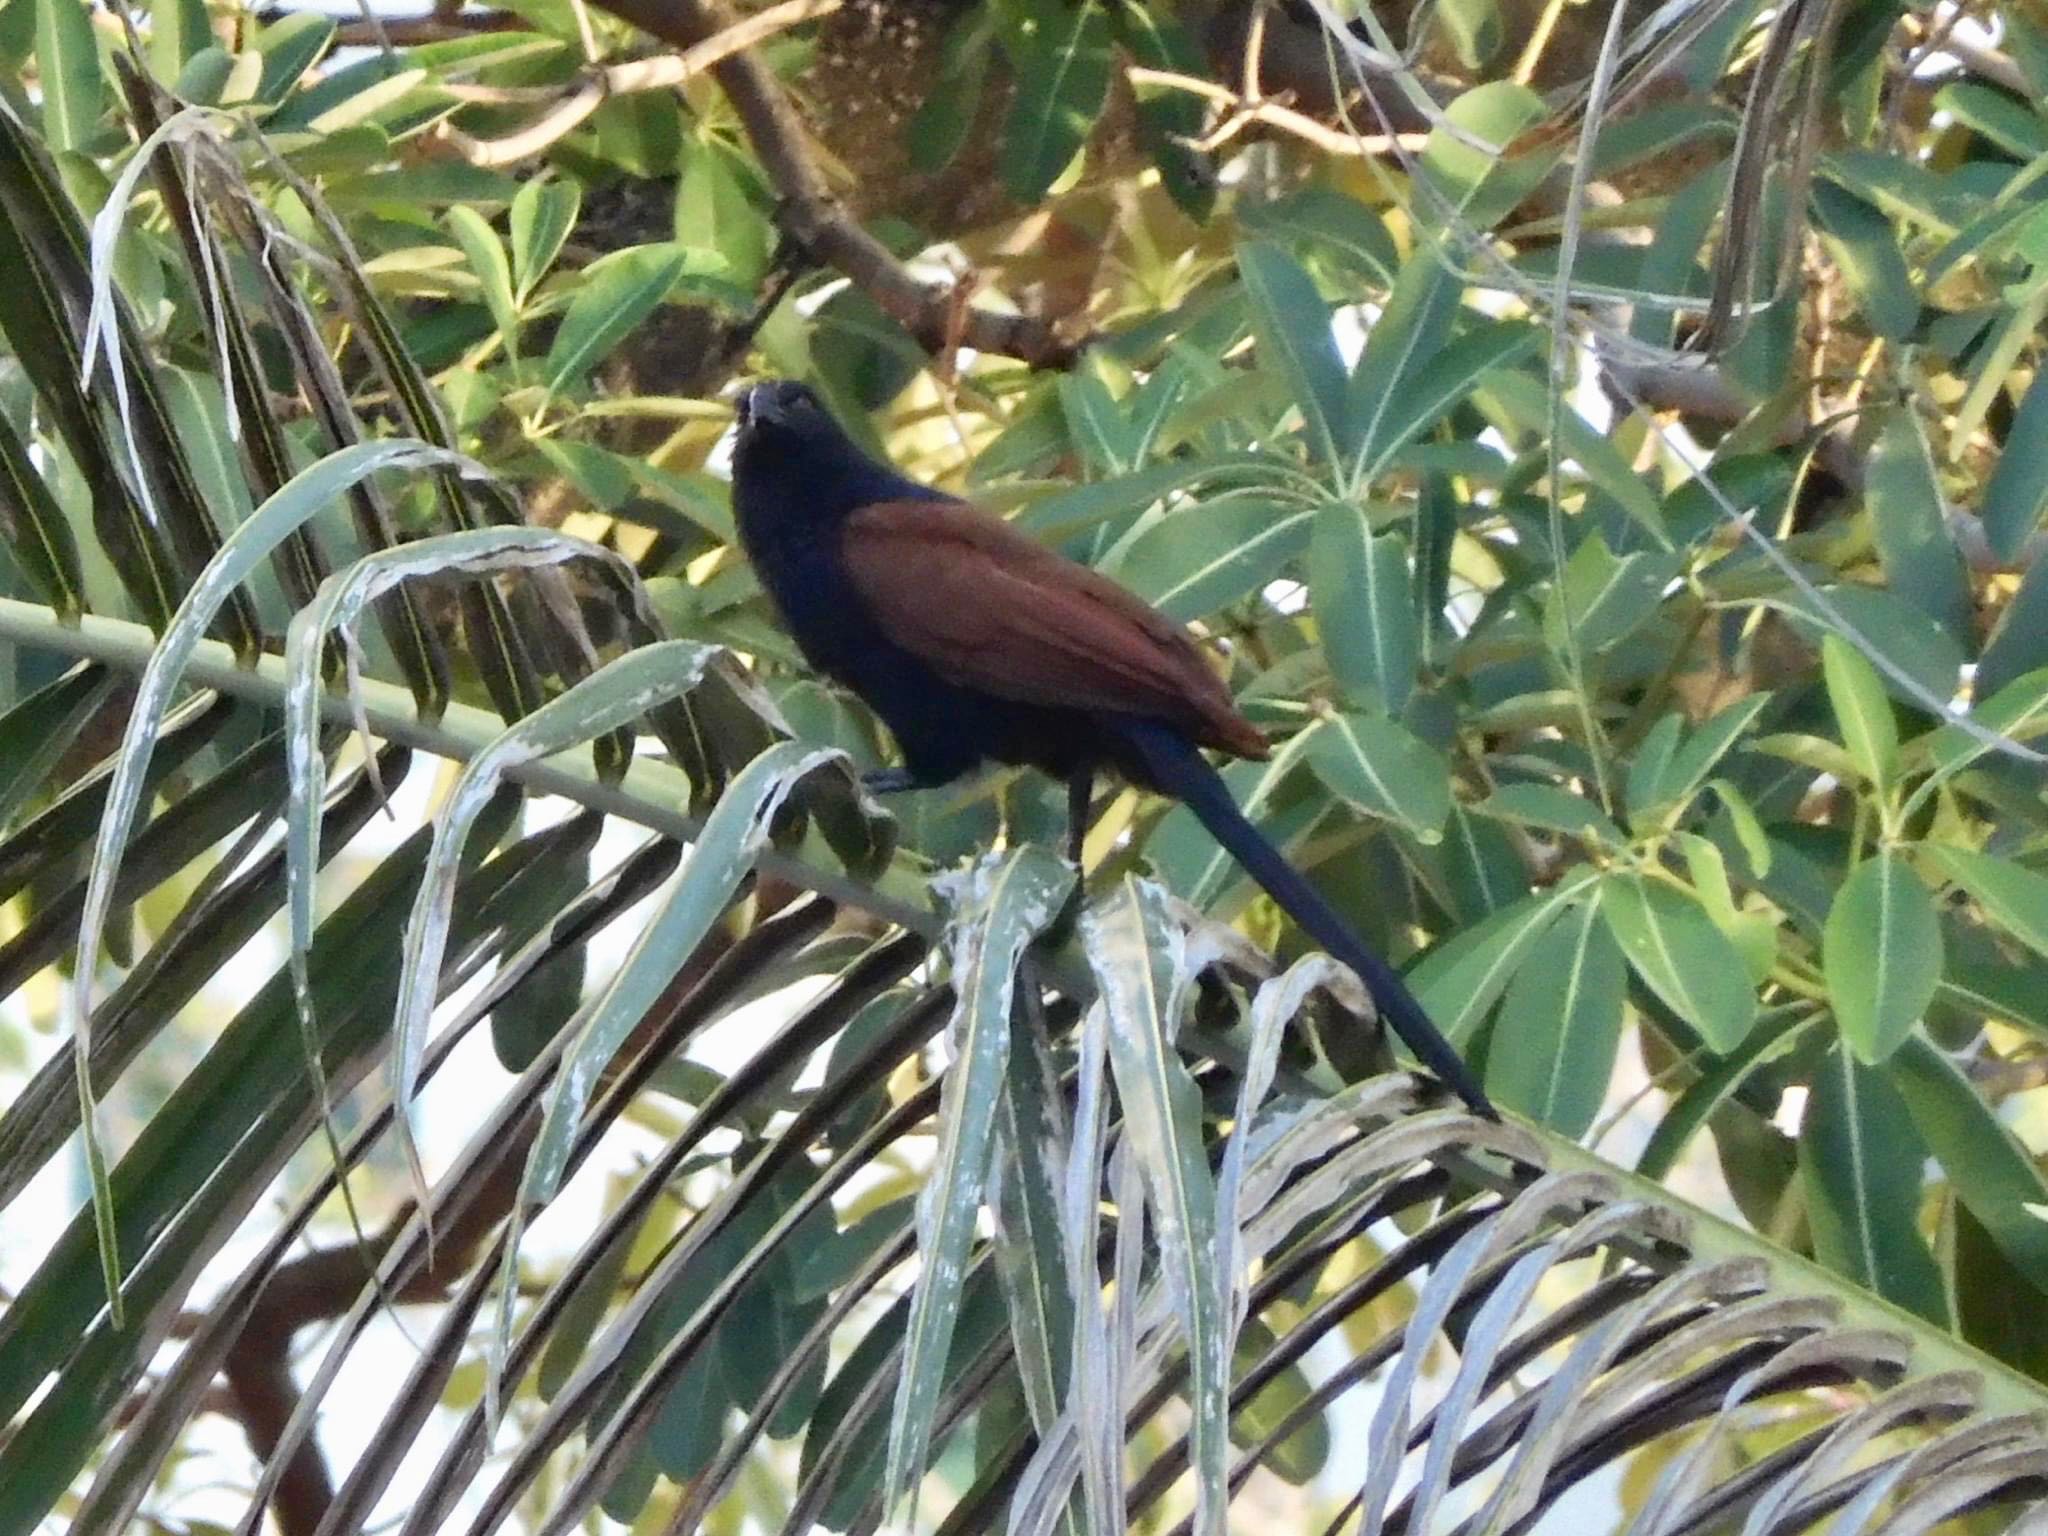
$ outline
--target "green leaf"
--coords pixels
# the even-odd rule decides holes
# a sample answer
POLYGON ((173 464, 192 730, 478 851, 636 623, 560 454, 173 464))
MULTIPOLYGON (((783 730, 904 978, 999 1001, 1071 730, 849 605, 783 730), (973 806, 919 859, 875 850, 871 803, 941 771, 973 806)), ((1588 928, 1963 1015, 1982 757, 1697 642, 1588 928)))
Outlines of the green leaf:
POLYGON ((1973 691, 1978 698, 1996 697, 2022 676, 2048 668, 2048 559, 2031 564, 1980 657, 1973 691))
POLYGON ((1601 910, 1636 973, 1674 1012, 1700 1030, 1710 1048, 1721 1054, 1735 1049, 1747 1035, 1756 1019, 1756 996, 1741 957, 1692 894, 1640 875, 1615 874, 1601 880, 1601 910))
POLYGON ((1427 357, 1396 394, 1385 397, 1383 407, 1374 412, 1369 433, 1358 449, 1364 469, 1358 483, 1369 484, 1379 476, 1402 447, 1442 419, 1487 376, 1534 354, 1544 339, 1544 331, 1523 321, 1484 321, 1427 357))
MULTIPOLYGON (((1509 212, 1535 187, 1556 160, 1558 151, 1553 147, 1510 158, 1505 150, 1549 111, 1540 96, 1523 84, 1505 80, 1485 82, 1463 93, 1445 109, 1446 123, 1432 128, 1421 158, 1422 173, 1465 222, 1485 230, 1509 212)), ((1418 208, 1427 208, 1432 222, 1441 215, 1419 199, 1418 208)))
POLYGON ((259 104, 273 106, 281 102, 306 73, 324 54, 338 29, 334 20, 313 10, 289 13, 259 32, 254 46, 263 59, 254 99, 259 104))
POLYGON ((735 281, 751 289, 768 267, 774 232, 769 218, 757 201, 757 183, 732 150, 717 137, 696 136, 688 144, 676 190, 675 229, 677 241, 686 248, 704 252, 735 281))
POLYGON ((1680 713, 1670 713, 1662 716, 1642 739, 1632 761, 1628 763, 1625 806, 1631 823, 1640 826, 1651 811, 1663 804, 1662 785, 1677 749, 1684 722, 1680 713))
POLYGON ((214 38, 209 26, 204 0, 158 0, 151 6, 148 46, 151 68, 159 81, 169 85, 176 81, 186 62, 203 48, 214 45, 214 38))
POLYGON ((1836 1016, 1846 1041, 1861 1061, 1874 1065, 1887 1059, 1912 1030, 1932 1000, 1943 966, 1942 940, 1932 897, 1904 857, 1887 849, 1861 862, 1850 874, 1830 905, 1823 942, 1823 966, 1836 1016))
POLYGON ((2001 1252, 2040 1289, 2048 1292, 2048 1223, 2040 1212, 2048 1203, 2048 1186, 2032 1153, 2018 1140, 1976 1090, 1956 1061, 1916 1030, 1888 1062, 1888 1077, 1909 1110, 1915 1131, 1945 1171, 1954 1194, 1984 1226, 2001 1252))
POLYGON ((1852 643, 1831 633, 1823 638, 1823 669, 1828 694, 1845 749, 1863 777, 1881 789, 1890 784, 1898 758, 1898 734, 1892 708, 1876 670, 1852 643))
MULTIPOLYGON (((1650 537, 1657 548, 1668 548, 1671 542, 1658 496, 1606 433, 1595 431, 1568 401, 1556 415, 1563 453, 1580 466, 1596 488, 1612 498, 1650 537)), ((1527 372, 1495 370, 1475 393, 1481 405, 1491 405, 1513 425, 1539 443, 1549 438, 1552 420, 1547 382, 1527 372)))
POLYGON ((944 1077, 932 1174, 925 1182, 918 1204, 921 1274, 913 1297, 891 1423, 883 1508, 893 1510, 922 1477, 969 1261, 1012 1044, 1010 1025, 1017 970, 1030 943, 1060 915, 1076 871, 1044 849, 1027 846, 1012 853, 987 857, 958 884, 952 938, 954 988, 958 999, 949 1031, 953 1060, 944 1077))
POLYGON ((569 179, 544 180, 534 179, 524 183, 510 205, 511 257, 517 303, 522 305, 549 270, 577 221, 581 204, 581 184, 569 179))
POLYGON ((51 148, 62 151, 81 150, 98 128, 102 110, 104 88, 92 9, 81 0, 37 0, 36 52, 45 136, 51 148))
POLYGON ((20 438, 4 413, 0 413, 0 536, 4 536, 10 554, 42 596, 64 618, 77 614, 83 606, 83 570, 72 526, 32 459, 29 445, 20 438))
POLYGON ((1610 647, 1632 634, 1657 611, 1682 558, 1675 552, 1632 552, 1616 557, 1600 533, 1588 533, 1566 564, 1563 583, 1554 586, 1546 599, 1543 613, 1545 641, 1555 653, 1566 654, 1572 637, 1584 655, 1610 647))
POLYGON ((1261 589, 1309 546, 1314 512, 1246 494, 1213 500, 1169 511, 1137 535, 1115 564, 1115 575, 1169 616, 1182 622, 1204 617, 1261 589))
POLYGON ((1576 1139, 1593 1124, 1604 1098, 1619 1047, 1626 982, 1624 957, 1600 916, 1600 904, 1589 901, 1571 908, 1525 960, 1510 983, 1487 1050, 1486 1088, 1496 1101, 1576 1139))
POLYGON ((568 383, 582 377, 660 306, 691 266, 689 253, 678 244, 645 245, 609 255, 588 268, 551 344, 544 370, 546 393, 551 397, 568 383))
POLYGON ((2048 878, 2005 859, 1952 846, 1926 846, 1923 851, 1928 860, 1973 897, 1992 921, 2034 950, 2048 956, 2048 878))
POLYGON ((1269 239, 1287 239, 1341 254, 1357 273, 1380 285, 1393 284, 1400 263, 1399 252, 1381 217, 1367 204, 1324 186, 1301 187, 1269 202, 1248 204, 1238 211, 1238 222, 1247 232, 1269 239))
POLYGON ((1963 645, 1973 640, 1973 606, 1968 576, 1948 526, 1931 451, 1912 408, 1897 405, 1882 412, 1869 464, 1867 492, 1877 549, 1891 590, 1926 614, 1963 645))
POLYGON ((2048 369, 2038 369, 2020 402, 1983 494, 1982 513, 1985 531, 1994 553, 2007 562, 2015 558, 2029 535, 2039 527, 2048 505, 2048 369))
POLYGON ((1818 180, 1811 187, 1811 202, 1818 230, 1873 333, 1895 341, 1906 337, 1920 320, 1919 298, 1892 222, 1868 202, 1827 180, 1818 180))
POLYGON ((1253 302, 1253 321, 1261 361, 1275 368, 1288 385, 1288 394, 1304 415, 1315 456, 1333 468, 1344 463, 1354 450, 1356 435, 1347 417, 1345 372, 1331 327, 1329 309, 1308 274, 1279 246, 1257 241, 1241 245, 1237 254, 1239 271, 1253 302))
POLYGON ((1661 1182, 1668 1176, 1694 1135, 1728 1102, 1759 1068, 1781 1057, 1796 1044, 1802 1032, 1798 1025, 1788 1025, 1782 1017, 1767 1017, 1736 1050, 1717 1060, 1704 1061, 1699 1077, 1679 1095, 1654 1130, 1635 1167, 1642 1177, 1661 1182))
POLYGON ((447 210, 447 222, 480 284, 485 302, 496 324, 508 356, 517 360, 519 323, 518 304, 514 290, 511 265, 503 243, 485 218, 466 205, 456 205, 447 210))
MULTIPOLYGON (((1770 693, 1754 693, 1736 701, 1697 726, 1673 754, 1654 783, 1645 785, 1646 806, 1654 807, 1686 803, 1699 790, 1720 760, 1735 744, 1771 700, 1770 693)), ((1632 811, 1637 803, 1633 772, 1630 781, 1630 802, 1632 811)))
POLYGON ((1420 1004, 1454 1044, 1467 1038, 1513 977, 1530 948, 1546 936, 1573 897, 1581 895, 1594 880, 1588 875, 1567 880, 1554 889, 1533 892, 1428 952, 1406 978, 1420 1004))
POLYGON ((1374 538, 1364 513, 1354 505, 1332 502, 1316 513, 1308 556, 1309 583, 1321 644, 1332 675, 1348 701, 1398 717, 1412 693, 1417 669, 1418 620, 1404 540, 1393 533, 1374 538))
POLYGON ((1005 40, 1018 86, 1004 128, 999 168, 1006 188, 1019 202, 1037 203, 1068 169, 1094 129, 1107 96, 1112 64, 1112 41, 1107 17, 1095 0, 1016 0, 1014 17, 1005 40))
POLYGON ((1482 69, 1500 49, 1503 39, 1501 11, 1494 0, 1445 0, 1438 8, 1438 15, 1451 39, 1460 63, 1466 70, 1476 72, 1482 69))
POLYGON ((1593 802, 1576 793, 1557 786, 1535 783, 1505 784, 1473 808, 1475 814, 1558 833, 1592 844, 1617 849, 1627 846, 1628 839, 1614 822, 1593 802))
MULTIPOLYGON (((1193 219, 1206 222, 1215 206, 1215 174, 1206 155, 1188 142, 1202 135, 1205 107, 1201 100, 1184 91, 1145 86, 1134 89, 1139 134, 1166 188, 1180 209, 1193 219)), ((1201 20, 1192 12, 1176 14, 1141 0, 1118 0, 1112 9, 1117 44, 1138 65, 1184 75, 1204 73, 1209 57, 1201 42, 1201 20)))
POLYGON ((1934 95, 1933 108, 1945 112, 2018 159, 2031 161, 2048 154, 2048 121, 2006 92, 1968 80, 1946 84, 1934 95))
POLYGON ((1451 805, 1449 774, 1441 755, 1393 719, 1344 711, 1324 718, 1304 732, 1307 763, 1329 788, 1365 813, 1399 822, 1427 842, 1438 842, 1451 805))
POLYGON ((1924 1153, 1912 1132, 1908 1106, 1883 1072, 1858 1065, 1847 1050, 1836 1048, 1815 1075, 1799 1138, 1799 1163, 1816 1258, 1879 1295, 1945 1328, 1951 1325, 1940 1272, 1918 1227, 1924 1153))
POLYGON ((113 686, 114 675, 92 663, 81 663, 0 714, 0 828, 8 825, 105 701, 113 686))
POLYGON ((1021 1381, 1034 1428, 1043 1436, 1057 1422, 1071 1377, 1076 1308, 1066 1264, 1062 1225, 1062 1182, 1072 1151, 1058 1066, 1044 1032, 1034 1026, 1014 1034, 998 1108, 995 1155, 1004 1168, 997 1199, 994 1238, 998 1275, 1008 1304, 1021 1381))
MULTIPOLYGON (((1348 386, 1346 410, 1360 444, 1379 441, 1391 434, 1381 421, 1399 415, 1417 377, 1445 346, 1461 305, 1462 289, 1431 250, 1419 248, 1401 268, 1377 320, 1372 325, 1348 386)), ((1361 483, 1365 460, 1362 450, 1355 454, 1349 478, 1354 485, 1361 483)))

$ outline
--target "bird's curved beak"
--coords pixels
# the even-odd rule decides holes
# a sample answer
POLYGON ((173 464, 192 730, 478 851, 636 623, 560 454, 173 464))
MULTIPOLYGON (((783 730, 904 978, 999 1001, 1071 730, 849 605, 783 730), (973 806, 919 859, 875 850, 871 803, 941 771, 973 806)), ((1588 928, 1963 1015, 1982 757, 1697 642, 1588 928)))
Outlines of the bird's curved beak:
POLYGON ((739 424, 743 430, 756 422, 774 423, 782 420, 782 411, 776 399, 773 385, 758 382, 744 392, 739 403, 739 424))

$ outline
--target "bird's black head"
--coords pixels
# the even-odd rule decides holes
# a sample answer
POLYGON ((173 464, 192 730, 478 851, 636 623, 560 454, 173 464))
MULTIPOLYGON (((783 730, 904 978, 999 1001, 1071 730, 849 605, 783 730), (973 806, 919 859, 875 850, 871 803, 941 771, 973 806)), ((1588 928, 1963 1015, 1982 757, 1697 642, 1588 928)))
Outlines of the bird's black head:
POLYGON ((808 385, 788 380, 764 380, 745 389, 737 406, 738 434, 733 457, 734 500, 743 538, 753 545, 771 535, 786 536, 833 522, 872 502, 937 495, 869 455, 842 427, 808 385))
POLYGON ((796 438, 845 437, 809 385, 789 380, 765 380, 746 388, 737 405, 737 418, 742 445, 752 439, 774 438, 786 435, 796 438))

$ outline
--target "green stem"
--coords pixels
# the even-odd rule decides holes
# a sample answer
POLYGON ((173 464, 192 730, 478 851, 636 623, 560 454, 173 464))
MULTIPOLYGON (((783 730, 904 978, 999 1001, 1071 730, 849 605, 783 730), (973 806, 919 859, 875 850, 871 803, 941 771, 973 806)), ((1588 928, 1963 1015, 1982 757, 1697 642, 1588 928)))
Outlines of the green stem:
MULTIPOLYGON (((505 775, 537 793, 555 795, 683 842, 695 841, 704 821, 680 809, 692 796, 688 779, 670 764, 636 758, 622 781, 606 785, 587 754, 573 752, 508 769, 505 775)), ((141 674, 157 644, 156 636, 145 626, 88 615, 68 625, 49 607, 0 597, 0 641, 92 661, 126 672, 141 674)), ((365 677, 360 684, 361 718, 374 736, 453 761, 467 761, 506 730, 496 713, 452 702, 437 723, 419 718, 410 693, 396 685, 365 677)), ((907 859, 896 859, 872 886, 803 857, 771 851, 758 860, 761 871, 934 938, 942 927, 926 898, 925 879, 907 859)), ((238 665, 226 644, 201 641, 183 675, 190 683, 280 711, 285 703, 284 658, 266 653, 251 666, 238 665)), ((328 692, 321 699, 322 718, 348 728, 357 717, 344 695, 328 692)))

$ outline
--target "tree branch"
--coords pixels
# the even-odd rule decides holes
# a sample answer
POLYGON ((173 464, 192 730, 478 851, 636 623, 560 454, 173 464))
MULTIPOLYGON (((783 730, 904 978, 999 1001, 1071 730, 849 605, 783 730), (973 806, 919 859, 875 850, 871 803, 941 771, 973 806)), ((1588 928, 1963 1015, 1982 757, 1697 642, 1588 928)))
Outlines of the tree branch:
MULTIPOLYGON (((783 0, 778 4, 743 19, 683 51, 592 69, 564 90, 547 90, 540 97, 551 104, 534 122, 512 134, 489 140, 474 138, 444 121, 437 137, 468 162, 485 167, 504 166, 540 153, 576 128, 610 97, 644 91, 673 89, 734 54, 791 27, 838 10, 844 0, 783 0)), ((450 89, 459 98, 505 100, 507 92, 457 86, 450 89)))
MULTIPOLYGON (((954 284, 933 285, 916 277, 848 213, 831 191, 812 154, 804 122, 772 74, 744 50, 713 63, 710 70, 736 109, 750 142, 781 202, 780 219, 787 234, 816 258, 847 276, 935 356, 955 344, 1020 359, 1036 367, 1063 367, 1079 349, 1041 318, 958 305, 954 284)), ((685 51, 702 45, 739 24, 718 0, 593 0, 601 9, 685 51)))
MULTIPOLYGON (((1606 358, 1601 368, 1627 408, 1636 404, 1655 411, 1674 411, 1683 416, 1733 426, 1747 419, 1755 405, 1716 368, 1691 365, 1643 365, 1606 358)), ((1966 564, 1978 574, 2027 569, 2048 555, 2048 532, 2031 534, 2010 562, 1993 553, 1979 516, 1944 500, 1944 518, 1966 564)), ((1853 494, 1863 495, 1867 482, 1868 456, 1855 440, 1855 421, 1843 418, 1824 428, 1814 445, 1814 460, 1853 494)), ((1777 446, 1796 443, 1813 429, 1806 411, 1790 412, 1777 433, 1777 446)))

